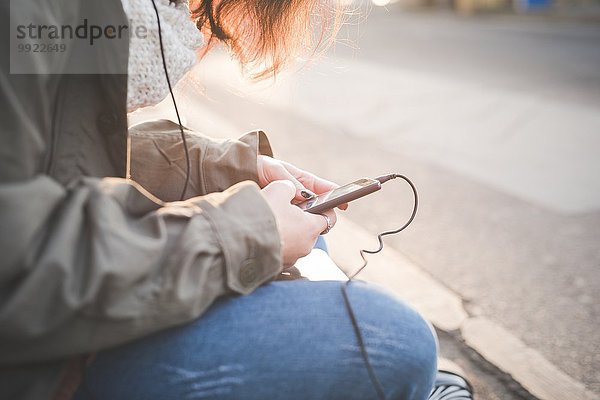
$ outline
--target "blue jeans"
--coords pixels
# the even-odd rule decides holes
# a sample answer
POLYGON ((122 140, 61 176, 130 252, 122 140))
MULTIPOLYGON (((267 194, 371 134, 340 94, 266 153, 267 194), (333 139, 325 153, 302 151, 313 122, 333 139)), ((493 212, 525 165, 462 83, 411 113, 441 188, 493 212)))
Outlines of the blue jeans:
MULTIPOLYGON (((305 399, 376 399, 376 394, 368 376, 349 317, 344 306, 339 282, 313 282, 301 280, 272 282, 259 288, 248 296, 232 296, 219 300, 199 319, 186 325, 161 332, 132 343, 100 353, 88 369, 75 397, 76 400, 197 399, 284 399, 288 400, 305 399)), ((431 390, 436 370, 437 340, 429 325, 411 308, 392 295, 375 286, 361 282, 352 282, 347 291, 364 337, 372 365, 385 391, 387 399, 425 400, 431 390)))
POLYGON ((323 236, 319 236, 314 246, 314 248, 322 250, 327 253, 328 253, 328 248, 325 240, 323 236))

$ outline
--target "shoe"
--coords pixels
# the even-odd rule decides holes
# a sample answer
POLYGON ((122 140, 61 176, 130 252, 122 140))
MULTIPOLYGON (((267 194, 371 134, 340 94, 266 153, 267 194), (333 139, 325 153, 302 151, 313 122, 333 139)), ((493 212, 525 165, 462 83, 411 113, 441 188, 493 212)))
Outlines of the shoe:
POLYGON ((472 400, 474 399, 472 387, 467 381, 466 379, 452 372, 440 370, 437 374, 434 387, 429 397, 429 400, 472 400))

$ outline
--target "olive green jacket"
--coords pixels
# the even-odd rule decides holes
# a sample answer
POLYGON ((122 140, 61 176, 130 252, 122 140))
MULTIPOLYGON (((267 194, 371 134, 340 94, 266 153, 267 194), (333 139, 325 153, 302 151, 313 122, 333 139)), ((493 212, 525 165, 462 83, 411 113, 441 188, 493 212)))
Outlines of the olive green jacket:
MULTIPOLYGON (((246 294, 278 274, 281 269, 280 241, 274 217, 256 183, 256 157, 259 152, 270 155, 269 143, 261 132, 250 133, 239 140, 216 141, 188 131, 192 169, 187 201, 177 202, 184 180, 185 162, 178 126, 165 120, 143 124, 130 129, 130 181, 127 177, 126 75, 61 74, 47 75, 11 75, 7 54, 10 44, 7 37, 1 37, 0 112, 0 397, 14 399, 50 399, 61 378, 67 358, 104 349, 198 318, 217 297, 227 294, 246 294)), ((88 1, 84 0, 28 1, 10 2, 17 12, 60 16, 77 22, 81 8, 96 7, 94 13, 104 13, 118 24, 126 20, 119 0, 88 1)), ((127 61, 127 45, 117 42, 109 57, 101 53, 94 62, 113 64, 121 69, 127 61)), ((0 4, 1 25, 7 26, 9 1, 0 4)))

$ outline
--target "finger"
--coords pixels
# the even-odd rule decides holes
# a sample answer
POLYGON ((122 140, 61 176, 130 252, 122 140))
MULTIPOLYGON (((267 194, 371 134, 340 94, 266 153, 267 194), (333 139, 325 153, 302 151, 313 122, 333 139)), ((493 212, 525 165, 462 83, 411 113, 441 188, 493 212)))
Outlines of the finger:
POLYGON ((308 189, 309 189, 318 194, 324 193, 335 189, 339 187, 340 185, 312 174, 311 174, 313 178, 309 185, 307 185, 308 189))
POLYGON ((326 231, 330 228, 330 229, 334 227, 337 221, 336 213, 332 210, 328 210, 319 214, 311 214, 313 217, 314 229, 315 237, 326 231), (330 226, 328 226, 328 220, 324 217, 326 216, 329 218, 330 226))
MULTIPOLYGON (((292 165, 287 163, 283 163, 286 168, 308 189, 311 190, 318 195, 325 193, 340 187, 339 185, 335 183, 319 177, 315 175, 302 170, 292 165)), ((336 207, 344 211, 348 209, 348 202, 336 207)))
POLYGON ((296 188, 293 183, 288 180, 278 180, 270 183, 262 190, 264 191, 278 197, 281 197, 283 200, 291 202, 294 198, 296 194, 296 188))
POLYGON ((330 191, 340 186, 330 181, 319 177, 311 173, 306 172, 302 171, 305 173, 297 178, 304 184, 304 186, 308 189, 319 195, 330 191))
POLYGON ((280 173, 281 179, 286 179, 292 183, 295 187, 296 191, 295 196, 295 200, 302 201, 315 197, 316 195, 314 192, 305 187, 305 185, 298 180, 292 173, 282 166, 280 173))
MULTIPOLYGON (((328 216, 331 222, 331 228, 333 228, 337 222, 337 216, 334 210, 328 210, 322 213, 328 216)), ((327 228, 327 225, 324 227, 327 228)))
POLYGON ((306 188, 297 178, 294 173, 287 169, 290 164, 285 163, 281 161, 271 162, 267 170, 267 181, 284 180, 289 180, 296 188, 296 192, 295 199, 299 202, 309 199, 316 195, 311 191, 306 189, 306 188))
POLYGON ((330 191, 340 186, 325 179, 319 177, 309 172, 303 170, 289 163, 285 162, 281 162, 285 169, 299 181, 303 184, 305 188, 317 194, 318 195, 330 191))

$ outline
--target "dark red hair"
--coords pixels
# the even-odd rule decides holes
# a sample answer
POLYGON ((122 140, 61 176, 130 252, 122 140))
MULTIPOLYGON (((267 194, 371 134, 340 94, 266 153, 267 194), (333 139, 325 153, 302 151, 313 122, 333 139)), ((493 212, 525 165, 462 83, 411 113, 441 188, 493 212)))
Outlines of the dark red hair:
POLYGON ((275 74, 291 60, 308 52, 314 53, 328 46, 336 35, 341 23, 341 5, 335 0, 190 0, 190 9, 199 29, 211 36, 209 43, 216 39, 226 44, 245 68, 252 70, 252 77, 256 79, 266 78, 275 74))

